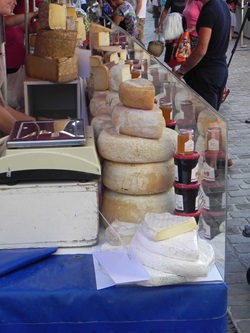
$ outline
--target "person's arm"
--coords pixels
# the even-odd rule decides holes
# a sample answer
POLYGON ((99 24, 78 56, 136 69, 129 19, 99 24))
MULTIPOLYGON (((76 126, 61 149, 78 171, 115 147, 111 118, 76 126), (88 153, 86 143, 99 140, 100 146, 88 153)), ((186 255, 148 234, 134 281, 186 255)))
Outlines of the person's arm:
POLYGON ((16 120, 5 108, 0 105, 0 129, 3 133, 7 134, 11 134, 10 133, 14 125, 16 120))
POLYGON ((114 23, 116 23, 119 27, 120 22, 124 20, 124 17, 119 15, 114 15, 112 19, 114 23))
POLYGON ((167 15, 168 11, 170 7, 166 5, 161 13, 161 14, 158 27, 156 30, 156 33, 159 34, 161 32, 163 23, 167 15))
POLYGON ((9 113, 10 114, 12 114, 10 115, 16 119, 14 120, 24 121, 28 121, 35 120, 35 118, 24 113, 20 111, 18 111, 14 109, 10 106, 8 105, 6 108, 9 113))
MULTIPOLYGON (((11 27, 19 25, 24 24, 25 20, 25 14, 15 14, 17 15, 12 15, 4 16, 4 23, 6 27, 11 27)), ((29 22, 33 17, 37 16, 37 12, 29 12, 28 14, 29 22)))
POLYGON ((204 56, 206 54, 209 42, 211 37, 212 29, 207 27, 201 27, 199 30, 198 42, 196 47, 194 49, 191 54, 188 58, 181 66, 176 73, 179 78, 180 76, 180 78, 197 65, 201 60, 204 56))
POLYGON ((142 0, 137 0, 137 5, 135 13, 136 13, 136 15, 137 17, 142 7, 142 0))

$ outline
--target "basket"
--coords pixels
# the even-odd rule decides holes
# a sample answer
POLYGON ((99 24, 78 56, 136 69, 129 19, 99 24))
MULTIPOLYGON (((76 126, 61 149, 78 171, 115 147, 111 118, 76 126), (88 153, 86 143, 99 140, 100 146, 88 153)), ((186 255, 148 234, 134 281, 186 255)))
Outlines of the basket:
POLYGON ((164 43, 161 39, 160 41, 160 35, 156 35, 156 37, 154 41, 150 41, 147 49, 149 53, 156 57, 160 57, 163 52, 164 48, 164 43))

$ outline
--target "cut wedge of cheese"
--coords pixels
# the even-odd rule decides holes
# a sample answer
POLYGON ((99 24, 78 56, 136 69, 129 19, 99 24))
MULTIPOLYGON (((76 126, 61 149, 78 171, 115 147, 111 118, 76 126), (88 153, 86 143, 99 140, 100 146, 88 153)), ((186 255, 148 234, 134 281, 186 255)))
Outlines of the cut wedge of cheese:
POLYGON ((165 121, 160 108, 155 105, 153 110, 144 110, 126 107, 121 103, 119 103, 114 106, 112 113, 112 122, 114 127, 116 131, 127 135, 140 137, 144 138, 155 139, 159 139, 162 135, 163 130, 165 126, 165 121))
POLYGON ((112 30, 108 28, 96 23, 92 21, 90 24, 89 29, 90 33, 101 32, 111 32, 112 30))
POLYGON ((167 213, 158 214, 156 213, 150 213, 146 214, 142 223, 142 229, 146 236, 152 240, 159 241, 174 237, 193 230, 197 230, 197 225, 196 221, 194 217, 186 217, 174 215, 167 213))
POLYGON ((97 49, 98 47, 103 46, 109 46, 110 44, 110 33, 108 32, 102 32, 104 31, 100 32, 90 33, 90 40, 91 48, 97 49))
POLYGON ((73 17, 76 21, 77 17, 76 8, 74 7, 66 7, 67 12, 67 16, 69 17, 73 17))
POLYGON ((102 213, 109 223, 111 223, 116 220, 125 221, 135 223, 141 223, 144 217, 147 212, 155 212, 162 213, 167 211, 172 210, 173 193, 171 190, 166 192, 150 195, 130 195, 122 194, 106 189, 103 191, 102 202, 102 213))
POLYGON ((86 39, 86 32, 85 25, 83 19, 83 17, 77 17, 76 22, 76 28, 77 34, 77 38, 82 40, 85 41, 86 39))
POLYGON ((106 52, 104 55, 104 63, 115 62, 115 64, 118 64, 120 59, 117 52, 106 52))
POLYGON ((103 94, 94 94, 89 104, 89 109, 90 113, 93 117, 103 115, 109 113, 107 112, 106 99, 106 95, 105 93, 103 94))
POLYGON ((102 65, 98 66, 93 66, 92 69, 93 80, 94 90, 97 91, 104 91, 109 89, 109 70, 105 65, 102 65))
POLYGON ((168 161, 169 159, 173 157, 173 154, 176 150, 177 132, 172 130, 173 129, 165 128, 164 127, 162 137, 159 139, 149 139, 129 136, 117 133, 114 129, 105 129, 100 135, 98 139, 98 150, 100 155, 104 158, 111 161, 125 163, 148 163, 168 161))
POLYGON ((119 93, 120 101, 126 106, 133 108, 148 110, 152 110, 154 108, 155 88, 152 82, 146 79, 140 78, 136 79, 133 79, 122 82, 119 87, 119 93))
POLYGON ((175 174, 174 162, 171 158, 169 161, 156 163, 135 164, 125 163, 119 163, 106 160, 103 161, 102 172, 102 180, 104 185, 111 190, 124 194, 137 195, 146 195, 160 193, 170 190, 173 186, 175 174))
POLYGON ((67 13, 66 6, 64 5, 60 5, 52 3, 44 2, 39 5, 38 16, 39 21, 42 29, 61 29, 66 30, 66 21, 67 13))
POLYGON ((131 79, 130 67, 131 66, 127 65, 118 64, 110 68, 110 77, 109 90, 114 91, 118 91, 119 89, 120 84, 124 81, 131 79))

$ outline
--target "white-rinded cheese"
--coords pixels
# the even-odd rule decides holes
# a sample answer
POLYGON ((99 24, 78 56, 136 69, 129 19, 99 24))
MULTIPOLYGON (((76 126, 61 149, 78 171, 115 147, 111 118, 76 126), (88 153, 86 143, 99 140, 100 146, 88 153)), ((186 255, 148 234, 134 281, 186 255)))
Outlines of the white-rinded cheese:
POLYGON ((111 32, 112 30, 108 28, 96 23, 92 21, 90 24, 89 29, 90 33, 101 32, 111 32))
POLYGON ((109 90, 114 91, 118 91, 119 89, 120 84, 124 81, 131 79, 130 66, 128 65, 117 64, 110 69, 110 77, 109 90))
POLYGON ((109 92, 106 97, 106 104, 108 112, 111 115, 112 114, 114 106, 118 103, 120 103, 119 95, 118 92, 113 91, 109 91, 109 92))
POLYGON ((176 259, 160 255, 153 252, 144 247, 137 239, 133 238, 131 241, 130 246, 133 252, 142 264, 148 267, 168 273, 184 276, 203 277, 207 276, 208 272, 211 268, 214 263, 214 252, 212 246, 205 240, 198 238, 198 242, 199 256, 198 260, 191 261, 176 259))
POLYGON ((86 39, 86 32, 85 25, 83 19, 83 17, 77 17, 76 22, 76 28, 77 34, 77 38, 82 40, 85 41, 86 39))
POLYGON ((39 29, 37 33, 35 42, 34 55, 40 57, 47 57, 56 58, 71 57, 75 55, 75 50, 77 42, 77 31, 57 30, 51 30, 39 29))
POLYGON ((122 244, 119 238, 120 237, 125 244, 129 244, 132 238, 135 234, 139 228, 139 224, 121 221, 113 221, 112 224, 105 229, 105 238, 108 243, 114 246, 118 246, 122 244), (118 233, 119 237, 117 235, 118 233))
POLYGON ((120 101, 126 106, 133 108, 148 110, 152 110, 154 108, 155 88, 152 82, 146 79, 142 78, 132 79, 121 83, 119 87, 119 93, 120 101))
POLYGON ((89 109, 90 113, 93 117, 103 115, 109 113, 107 112, 106 99, 106 94, 94 94, 89 104, 89 109))
POLYGON ((165 126, 165 121, 162 115, 162 111, 159 107, 155 105, 153 110, 147 111, 149 110, 136 109, 127 107, 122 104, 123 103, 119 103, 114 106, 112 114, 112 122, 114 127, 116 131, 123 134, 145 138, 154 139, 159 139, 162 135, 163 130, 165 126))
POLYGON ((136 223, 140 223, 143 219, 145 214, 148 212, 155 212, 162 213, 167 211, 172 210, 173 204, 173 190, 157 194, 149 195, 139 195, 141 196, 121 194, 117 192, 112 191, 106 188, 103 193, 102 200, 102 212, 106 219, 111 223, 116 220, 125 221, 136 223))
POLYGON ((96 66, 103 65, 103 57, 99 55, 94 55, 89 57, 90 62, 90 66, 96 66))
POLYGON ((115 64, 118 64, 119 62, 119 57, 117 52, 106 52, 104 55, 104 63, 115 62, 115 64))
POLYGON ((114 129, 107 129, 103 131, 100 135, 98 139, 98 146, 99 154, 104 158, 111 161, 125 163, 147 163, 168 161, 173 155, 176 150, 177 132, 172 130, 173 129, 165 128, 164 127, 162 137, 159 139, 148 139, 136 137, 133 137, 117 133, 114 129))
POLYGON ((105 65, 102 65, 98 66, 93 66, 92 69, 93 78, 94 90, 97 91, 104 91, 109 89, 109 70, 105 65))
POLYGON ((78 60, 77 55, 69 58, 56 58, 38 57, 31 54, 27 54, 25 60, 26 70, 27 76, 40 79, 59 83, 68 82, 76 79, 78 72, 78 60))
POLYGON ((143 231, 147 237, 157 241, 163 240, 180 235, 186 232, 192 231, 197 229, 197 225, 196 221, 194 217, 186 217, 174 215, 167 213, 158 214, 156 213, 150 213, 146 214, 142 223, 142 227, 143 231))
POLYGON ((104 115, 96 116, 91 120, 91 126, 93 126, 94 135, 95 139, 96 142, 99 136, 99 135, 103 129, 112 127, 112 124, 110 116, 111 115, 105 114, 104 115))
POLYGON ((121 163, 104 160, 102 168, 102 180, 104 185, 111 190, 116 192, 134 195, 145 195, 164 192, 170 190, 173 186, 175 174, 174 161, 171 159, 165 162, 151 163, 139 164, 121 163))
POLYGON ((111 33, 102 31, 103 32, 98 32, 90 33, 90 40, 91 48, 94 49, 92 48, 96 49, 101 46, 109 46, 110 44, 110 34, 111 33))
POLYGON ((61 29, 66 30, 66 21, 67 13, 66 6, 64 5, 60 5, 52 3, 44 2, 39 5, 38 16, 39 21, 42 29, 61 29))
POLYGON ((197 231, 192 230, 192 231, 161 241, 156 241, 151 239, 147 237, 141 227, 136 233, 134 237, 136 241, 137 241, 150 251, 154 252, 164 256, 178 259, 190 261, 194 261, 198 259, 199 255, 198 243, 197 236, 197 231))

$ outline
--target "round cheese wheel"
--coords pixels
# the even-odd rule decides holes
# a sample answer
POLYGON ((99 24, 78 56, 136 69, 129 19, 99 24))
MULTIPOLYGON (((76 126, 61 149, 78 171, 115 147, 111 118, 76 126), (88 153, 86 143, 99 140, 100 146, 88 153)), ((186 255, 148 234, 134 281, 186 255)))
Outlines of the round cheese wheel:
POLYGON ((111 128, 112 126, 111 118, 110 115, 106 114, 98 116, 97 116, 92 119, 91 122, 91 126, 93 126, 94 135, 96 142, 99 136, 99 135, 103 129, 107 128, 111 128))
POLYGON ((147 195, 138 195, 140 196, 122 194, 112 191, 106 188, 103 193, 102 200, 102 213, 109 223, 111 223, 116 220, 137 223, 141 223, 144 217, 147 212, 153 212, 162 213, 168 211, 173 214, 175 206, 175 197, 173 189, 159 194, 147 195))
POLYGON ((111 190, 121 193, 135 195, 146 195, 164 192, 169 190, 172 188, 175 176, 175 167, 173 157, 170 160, 165 162, 151 163, 139 164, 121 163, 104 160, 102 170, 102 180, 104 185, 111 190))
POLYGON ((165 127, 165 121, 160 108, 155 106, 153 110, 149 111, 145 111, 140 109, 136 109, 127 107, 120 103, 119 103, 114 106, 111 118, 115 130, 123 134, 139 137, 146 138, 155 139, 159 139, 162 135, 163 128, 165 127))
POLYGON ((121 103, 128 107, 146 110, 152 110, 154 107, 155 88, 152 82, 146 79, 142 78, 136 78, 138 79, 133 79, 122 82, 119 87, 119 95, 121 103))
POLYGON ((164 128, 162 136, 160 139, 149 139, 129 136, 117 133, 114 129, 108 128, 110 129, 104 129, 100 134, 97 143, 99 154, 104 158, 111 161, 125 163, 147 163, 168 161, 169 159, 173 157, 173 153, 176 151, 177 137, 177 132, 173 130, 168 128, 164 128))
POLYGON ((107 112, 110 114, 112 114, 113 109, 116 104, 119 103, 120 103, 119 95, 118 92, 112 91, 110 91, 106 96, 106 102, 107 112))
POLYGON ((106 98, 107 94, 104 93, 102 94, 93 95, 92 99, 90 101, 89 105, 89 109, 90 113, 93 117, 101 115, 106 114, 108 113, 106 105, 106 98))

